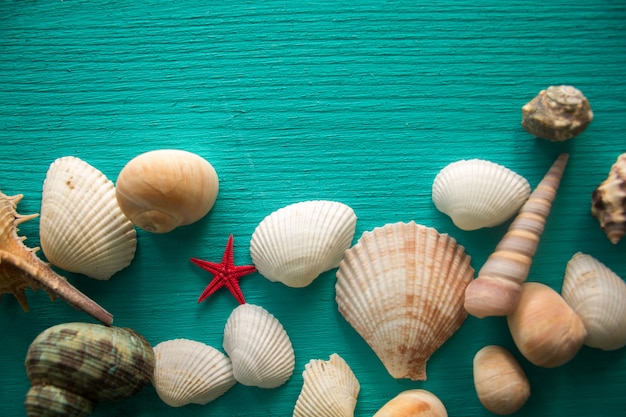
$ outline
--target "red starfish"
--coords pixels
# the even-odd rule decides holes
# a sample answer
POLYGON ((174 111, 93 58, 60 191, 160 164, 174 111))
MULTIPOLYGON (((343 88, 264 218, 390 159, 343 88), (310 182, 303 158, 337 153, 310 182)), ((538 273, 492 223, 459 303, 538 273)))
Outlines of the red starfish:
POLYGON ((240 304, 244 304, 245 300, 242 292, 239 286, 238 280, 244 276, 256 272, 256 268, 252 265, 238 266, 234 266, 233 253, 233 235, 231 234, 228 240, 221 263, 216 263, 205 261, 195 258, 189 258, 193 263, 213 274, 214 278, 204 290, 198 299, 198 303, 203 301, 219 289, 225 286, 240 304))

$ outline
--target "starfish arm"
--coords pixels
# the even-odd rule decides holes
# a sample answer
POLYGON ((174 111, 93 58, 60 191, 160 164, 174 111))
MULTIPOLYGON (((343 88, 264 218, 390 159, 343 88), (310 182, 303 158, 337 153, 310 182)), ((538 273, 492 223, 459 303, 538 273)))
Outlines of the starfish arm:
POLYGON ((228 240, 227 245, 224 252, 222 262, 221 264, 228 267, 234 266, 234 256, 233 252, 234 252, 233 248, 234 238, 232 234, 230 234, 228 240))
POLYGON ((245 304, 246 302, 242 291, 237 280, 226 280, 225 282, 225 286, 231 293, 238 302, 240 304, 245 304))
POLYGON ((224 271, 223 265, 214 263, 212 262, 202 260, 195 258, 190 258, 191 262, 198 266, 214 275, 216 275, 224 271))
POLYGON ((200 303, 214 293, 219 289, 224 286, 224 281, 217 279, 213 279, 209 284, 203 291, 198 300, 198 303, 200 303))

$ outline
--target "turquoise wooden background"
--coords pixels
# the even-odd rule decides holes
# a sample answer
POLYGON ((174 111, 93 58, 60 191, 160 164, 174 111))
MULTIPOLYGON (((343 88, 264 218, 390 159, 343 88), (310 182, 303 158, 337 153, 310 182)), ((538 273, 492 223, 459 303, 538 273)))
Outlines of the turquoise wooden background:
MULTIPOLYGON (((235 262, 250 263, 249 240, 255 226, 269 213, 291 203, 313 199, 339 200, 353 207, 358 217, 356 240, 362 232, 391 222, 412 220, 451 234, 467 248, 475 268, 480 267, 507 227, 463 233, 432 206, 429 189, 436 173, 450 161, 478 157, 504 164, 525 176, 534 187, 559 152, 570 151, 571 159, 529 277, 559 290, 566 262, 577 251, 588 252, 626 278, 625 242, 612 246, 589 213, 591 191, 606 177, 609 167, 626 148, 626 4, 622 1, 480 1, 356 1, 5 1, 0 2, 0 189, 8 195, 24 193, 20 213, 39 212, 42 181, 51 161, 68 154, 82 158, 114 180, 126 162, 139 153, 157 148, 180 148, 200 154, 215 165, 222 186, 214 210, 201 222, 161 236, 138 232, 138 253, 132 265, 104 283, 68 273, 69 280, 115 314, 116 325, 135 328, 153 344, 183 336, 221 348, 223 325, 237 302, 224 290, 198 306, 196 299, 211 277, 188 261, 190 256, 219 261, 229 233, 235 234, 235 262), (562 145, 531 138, 520 126, 521 106, 548 85, 574 84, 588 96, 596 118, 582 135, 562 145)), ((296 371, 287 385, 267 391, 238 385, 211 404, 173 409, 160 401, 151 385, 129 400, 99 406, 94 416, 290 416, 302 383, 301 371, 310 359, 325 359, 336 351, 348 361, 362 385, 355 416, 369 416, 401 390, 422 387, 439 396, 452 416, 487 416, 473 390, 471 361, 476 351, 486 344, 499 343, 513 350, 530 379, 533 394, 519 416, 622 415, 625 405, 626 349, 608 353, 584 347, 573 361, 557 369, 540 369, 523 360, 513 345, 504 318, 471 319, 430 359, 427 382, 394 381, 361 339, 339 315, 334 299, 334 270, 302 289, 291 289, 254 274, 240 281, 248 302, 261 305, 278 317, 291 337, 296 353, 296 371)), ((91 321, 89 317, 41 293, 28 292, 31 311, 25 314, 13 298, 5 295, 0 304, 0 402, 3 416, 23 415, 22 399, 29 386, 22 363, 32 338, 49 326, 68 321, 91 321)), ((22 225, 30 246, 38 245, 38 219, 22 225)))

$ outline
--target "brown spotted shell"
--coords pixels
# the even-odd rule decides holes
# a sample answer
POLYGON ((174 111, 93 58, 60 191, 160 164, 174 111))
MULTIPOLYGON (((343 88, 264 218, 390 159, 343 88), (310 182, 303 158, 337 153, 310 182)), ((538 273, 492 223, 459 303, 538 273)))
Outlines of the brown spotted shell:
POLYGON ((626 153, 622 153, 611 167, 608 177, 592 192, 592 203, 591 212, 598 220, 602 229, 613 244, 617 244, 626 232, 626 153))

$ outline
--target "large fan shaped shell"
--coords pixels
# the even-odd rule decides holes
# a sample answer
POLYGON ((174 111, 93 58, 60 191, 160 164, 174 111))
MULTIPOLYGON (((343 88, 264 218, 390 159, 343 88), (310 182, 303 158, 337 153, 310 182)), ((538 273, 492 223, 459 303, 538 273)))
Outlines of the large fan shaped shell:
POLYGON ((267 216, 256 228, 251 238, 250 249, 251 258, 259 273, 271 281, 279 281, 290 287, 303 287, 308 285, 322 273, 338 266, 345 251, 351 246, 356 226, 356 216, 350 207, 342 203, 323 200, 316 200, 297 203, 282 208, 267 216))
POLYGON ((160 343, 154 347, 156 362, 152 383, 159 397, 167 404, 173 407, 179 407, 189 404, 206 404, 222 395, 236 384, 230 359, 216 349, 200 342, 186 339, 176 339, 160 343))
POLYGON ((259 306, 248 304, 242 304, 233 310, 225 326, 223 344, 224 349, 231 360, 235 379, 244 385, 265 388, 275 388, 285 383, 293 373, 295 365, 295 356, 291 342, 281 323, 271 313, 259 306))
POLYGON ((136 233, 132 223, 128 220, 119 207, 116 199, 114 185, 104 174, 92 166, 76 157, 63 157, 54 161, 49 168, 43 186, 40 220, 40 234, 41 246, 46 257, 49 262, 67 271, 83 274, 96 279, 109 279, 113 274, 129 265, 134 257, 136 248, 136 233))
POLYGON ((411 222, 389 224, 364 233, 357 243, 347 251, 337 273, 336 299, 340 313, 373 349, 388 371, 395 378, 426 379, 426 361, 461 325, 467 316, 463 307, 464 291, 475 274, 463 247, 447 234, 440 234, 437 230, 411 222))
POLYGON ((474 159, 470 160, 461 160, 450 164, 443 168, 435 178, 432 187, 432 199, 438 210, 448 215, 456 226, 464 230, 474 230, 486 227, 493 227, 503 223, 514 215, 528 198, 530 193, 530 185, 524 177, 501 165, 485 160, 474 159))

